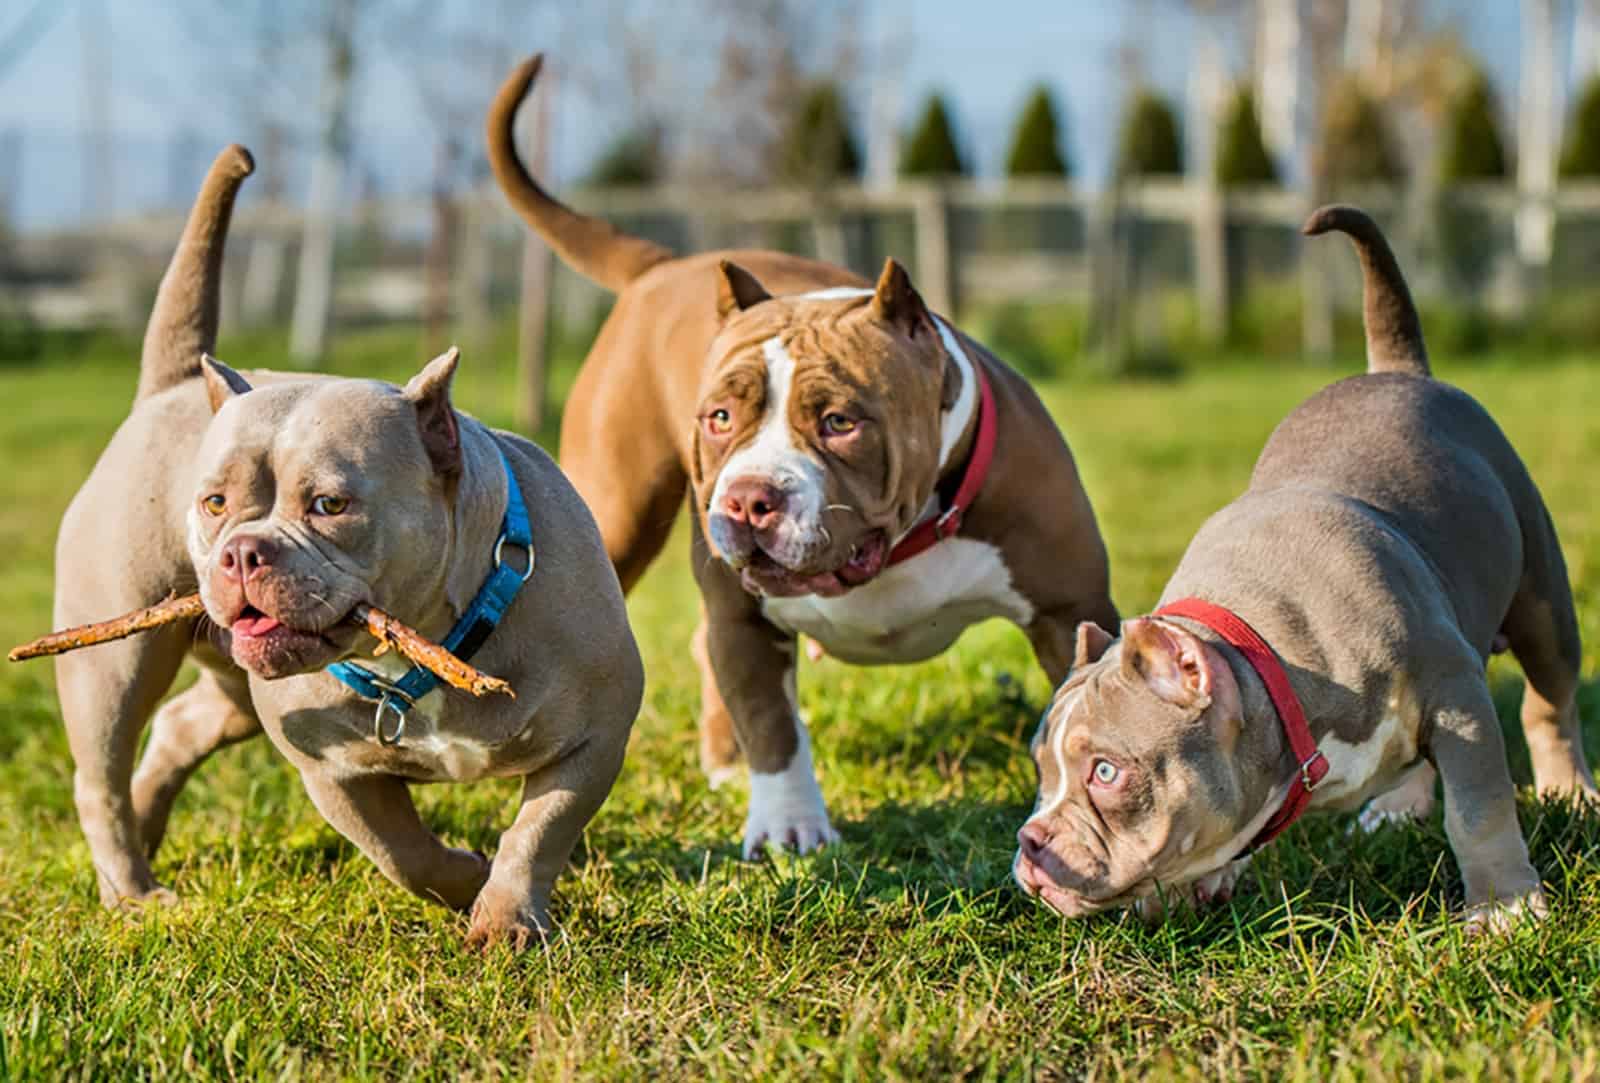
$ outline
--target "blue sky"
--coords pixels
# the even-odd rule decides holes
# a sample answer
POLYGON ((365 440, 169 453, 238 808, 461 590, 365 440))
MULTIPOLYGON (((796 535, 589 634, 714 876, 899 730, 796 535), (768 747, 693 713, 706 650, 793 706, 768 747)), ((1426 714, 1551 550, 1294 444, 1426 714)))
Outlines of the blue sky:
MULTIPOLYGON (((115 212, 124 213, 170 204, 173 192, 190 187, 212 151, 228 140, 251 138, 211 87, 207 65, 220 62, 196 47, 196 31, 184 22, 211 0, 47 0, 63 9, 36 45, 18 61, 0 55, 0 138, 23 148, 14 215, 27 227, 71 224, 83 215, 84 40, 80 2, 98 9, 116 150, 112 186, 115 212), (186 148, 179 149, 181 133, 190 133, 186 148)), ((1139 42, 1150 80, 1173 94, 1181 94, 1187 78, 1191 27, 1180 6, 1167 0, 913 0, 886 0, 869 9, 868 37, 890 22, 911 27, 898 109, 908 121, 929 91, 940 88, 952 104, 961 138, 984 173, 997 171, 1018 105, 1034 82, 1048 82, 1066 108, 1069 152, 1081 176, 1093 183, 1105 173, 1126 81, 1118 57, 1127 40, 1139 42)), ((432 161, 432 134, 417 109, 395 106, 417 98, 402 64, 381 57, 366 67, 358 88, 355 125, 363 167, 388 191, 423 191, 432 161)), ((1454 26, 1486 63, 1504 101, 1512 96, 1518 71, 1518 0, 1435 0, 1429 6, 1433 23, 1454 26)), ((553 167, 558 182, 576 175, 626 120, 619 111, 570 93, 559 99, 553 167)), ((0 43, 24 20, 35 0, 0 0, 0 43)), ((536 19, 514 51, 551 48, 536 19)), ((316 105, 315 79, 294 92, 309 113, 316 105)), ((439 0, 469 17, 475 8, 466 0, 439 0)), ((605 41, 585 41, 590 56, 605 56, 605 41)), ((486 97, 496 73, 481 72, 486 97)))

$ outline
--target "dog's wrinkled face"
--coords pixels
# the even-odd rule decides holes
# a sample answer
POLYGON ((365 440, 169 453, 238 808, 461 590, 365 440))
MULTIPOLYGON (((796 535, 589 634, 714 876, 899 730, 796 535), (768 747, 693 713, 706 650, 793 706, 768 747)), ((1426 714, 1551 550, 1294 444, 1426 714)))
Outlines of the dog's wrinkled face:
POLYGON ((914 524, 932 495, 941 463, 943 416, 962 389, 962 374, 945 348, 939 330, 901 268, 891 260, 874 291, 840 290, 774 299, 744 270, 724 263, 718 304, 725 323, 715 342, 695 429, 693 479, 706 536, 717 554, 740 573, 745 590, 769 596, 837 595, 874 577, 884 567, 893 540, 914 524))
POLYGON ((403 390, 373 381, 333 380, 271 384, 253 390, 239 374, 208 358, 205 373, 215 415, 199 450, 196 488, 187 515, 187 540, 209 618, 226 633, 234 661, 259 676, 273 678, 311 671, 349 654, 360 631, 348 621, 353 607, 362 602, 388 608, 387 599, 402 600, 404 611, 427 612, 430 599, 440 599, 454 530, 450 504, 461 465, 459 435, 447 392, 457 355, 454 350, 435 360, 403 390))
POLYGON ((1124 622, 1120 641, 1092 624, 1080 625, 1074 668, 1044 716, 1031 746, 1040 788, 1034 811, 1020 831, 1013 873, 1021 887, 1065 916, 1079 916, 1179 891, 1234 859, 1248 838, 1240 839, 1241 828, 1259 812, 1252 802, 1259 787, 1246 780, 1234 754, 1242 724, 1239 688, 1225 659, 1182 627, 1154 617, 1124 622))

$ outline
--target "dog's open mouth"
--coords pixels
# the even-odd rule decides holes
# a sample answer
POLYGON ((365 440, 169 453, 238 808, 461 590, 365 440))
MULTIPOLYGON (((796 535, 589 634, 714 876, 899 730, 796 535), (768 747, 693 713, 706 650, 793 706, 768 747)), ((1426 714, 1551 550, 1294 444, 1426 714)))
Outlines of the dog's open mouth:
POLYGON ((835 597, 874 578, 885 566, 889 549, 887 536, 882 530, 871 532, 853 547, 846 561, 832 570, 816 573, 803 573, 786 568, 759 548, 741 570, 741 580, 747 591, 772 597, 789 597, 812 594, 824 597, 835 597))
POLYGON ((296 628, 252 606, 247 606, 227 630, 231 640, 230 652, 238 664, 263 677, 276 678, 319 668, 342 650, 328 634, 296 628))

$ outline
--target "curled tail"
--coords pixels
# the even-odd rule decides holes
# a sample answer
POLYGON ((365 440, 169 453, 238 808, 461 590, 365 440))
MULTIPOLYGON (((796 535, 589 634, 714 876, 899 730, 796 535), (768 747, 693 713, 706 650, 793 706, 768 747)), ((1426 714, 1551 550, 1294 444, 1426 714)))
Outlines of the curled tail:
POLYGON ((1314 211, 1301 229, 1308 237, 1336 230, 1351 237, 1363 270, 1364 318, 1369 372, 1401 372, 1424 376, 1431 374, 1420 321, 1406 283, 1391 248, 1376 223, 1365 212, 1348 205, 1329 205, 1314 211))
POLYGON ((500 187, 522 218, 576 271, 616 292, 653 266, 675 256, 669 249, 643 238, 627 235, 603 220, 578 213, 550 196, 527 172, 517 154, 513 128, 518 107, 530 91, 544 60, 541 54, 520 63, 504 83, 492 103, 486 123, 489 160, 500 187))
POLYGON ((160 285, 144 338, 137 398, 143 399, 199 374, 202 355, 214 351, 220 300, 220 276, 227 230, 237 192, 244 179, 254 171, 254 161, 247 149, 234 143, 223 150, 213 162, 192 207, 182 235, 160 285))

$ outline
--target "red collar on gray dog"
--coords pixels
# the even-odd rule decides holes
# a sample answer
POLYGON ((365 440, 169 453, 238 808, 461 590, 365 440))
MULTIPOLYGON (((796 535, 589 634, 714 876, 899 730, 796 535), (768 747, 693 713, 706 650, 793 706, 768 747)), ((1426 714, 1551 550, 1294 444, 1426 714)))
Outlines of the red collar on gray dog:
POLYGON ((971 366, 976 375, 979 395, 979 409, 974 442, 961 482, 948 507, 935 517, 925 520, 910 531, 891 550, 885 566, 905 561, 927 550, 940 541, 959 532, 966 511, 976 499, 986 479, 993 457, 996 439, 996 406, 990 382, 981 364, 974 362, 971 366))
POLYGON ((1190 596, 1168 604, 1155 611, 1154 616, 1187 618, 1208 627, 1242 654, 1263 683, 1276 710, 1299 770, 1281 807, 1263 826, 1240 855, 1251 853, 1274 838, 1296 820, 1309 806, 1314 789, 1328 773, 1329 765, 1312 735, 1303 710, 1281 662, 1265 640, 1243 619, 1228 609, 1190 596))

